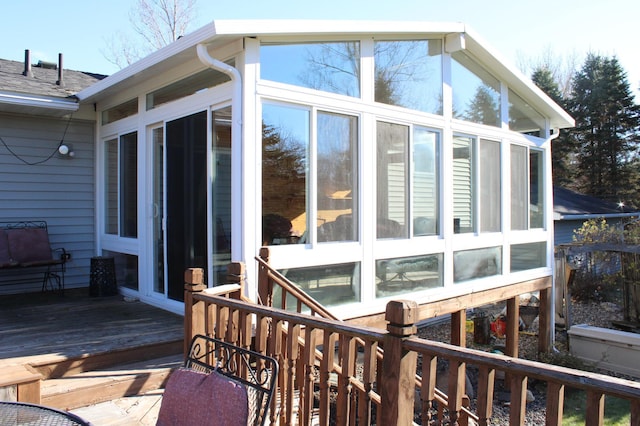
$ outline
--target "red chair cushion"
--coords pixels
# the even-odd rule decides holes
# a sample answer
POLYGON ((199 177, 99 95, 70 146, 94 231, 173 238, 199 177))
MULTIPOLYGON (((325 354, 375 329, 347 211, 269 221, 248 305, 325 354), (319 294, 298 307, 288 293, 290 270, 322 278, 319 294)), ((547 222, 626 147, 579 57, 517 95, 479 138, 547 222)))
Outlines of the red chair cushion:
POLYGON ((246 387, 215 371, 207 374, 181 368, 173 372, 167 382, 158 415, 157 426, 197 425, 226 426, 246 426, 248 419, 248 397, 246 387))
POLYGON ((36 262, 48 261, 53 260, 47 230, 43 228, 25 228, 21 229, 13 229, 7 230, 7 234, 11 258, 15 261, 21 264, 36 262))

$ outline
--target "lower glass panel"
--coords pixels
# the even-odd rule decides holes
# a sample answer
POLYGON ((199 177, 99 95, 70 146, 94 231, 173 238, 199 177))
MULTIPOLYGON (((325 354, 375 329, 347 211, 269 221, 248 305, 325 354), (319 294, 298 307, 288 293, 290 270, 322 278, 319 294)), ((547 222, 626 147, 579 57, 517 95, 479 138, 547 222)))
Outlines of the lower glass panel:
POLYGON ((137 291, 139 290, 138 271, 138 256, 109 251, 103 250, 103 256, 108 257, 114 257, 116 279, 118 286, 125 287, 137 291))
POLYGON ((546 242, 536 242, 534 243, 530 243, 514 245, 510 246, 510 260, 511 264, 510 271, 515 272, 547 266, 546 257, 546 242))
POLYGON ((442 272, 443 254, 432 254, 430 255, 425 255, 392 259, 381 259, 376 261, 376 297, 383 297, 433 288, 443 287, 443 274, 442 272))
POLYGON ((460 282, 473 279, 497 275, 502 273, 502 247, 491 247, 487 248, 459 251, 454 253, 454 282, 460 282))
MULTIPOLYGON (((360 264, 356 262, 350 263, 332 265, 328 265, 282 270, 280 272, 291 281, 302 289, 317 301, 326 306, 335 306, 347 303, 356 302, 360 302, 360 264)), ((281 296, 274 294, 273 306, 281 306, 281 296)), ((292 303, 287 300, 288 307, 292 303)))

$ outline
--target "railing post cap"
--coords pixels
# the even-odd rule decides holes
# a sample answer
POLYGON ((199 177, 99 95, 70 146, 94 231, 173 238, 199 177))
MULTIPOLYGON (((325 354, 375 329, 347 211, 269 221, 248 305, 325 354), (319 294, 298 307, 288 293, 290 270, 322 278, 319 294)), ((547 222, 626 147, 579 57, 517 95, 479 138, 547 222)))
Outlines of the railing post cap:
POLYGON ((397 326, 413 325, 417 322, 418 316, 418 306, 416 302, 412 300, 397 300, 388 302, 386 309, 385 319, 391 324, 397 326))
POLYGON ((204 269, 200 268, 187 268, 184 273, 184 279, 185 285, 195 285, 204 284, 204 269))

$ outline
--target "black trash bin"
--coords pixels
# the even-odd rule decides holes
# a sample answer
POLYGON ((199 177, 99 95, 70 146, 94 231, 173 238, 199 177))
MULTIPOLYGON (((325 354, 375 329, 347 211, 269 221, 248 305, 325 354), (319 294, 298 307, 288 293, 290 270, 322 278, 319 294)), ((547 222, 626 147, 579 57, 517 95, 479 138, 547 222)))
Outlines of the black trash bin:
POLYGON ((90 273, 90 296, 94 297, 109 296, 117 295, 118 293, 115 269, 115 261, 113 257, 107 257, 99 256, 91 258, 90 273))
POLYGON ((473 317, 474 329, 474 343, 481 344, 485 345, 490 343, 491 334, 490 333, 490 319, 488 315, 484 312, 480 312, 473 317))

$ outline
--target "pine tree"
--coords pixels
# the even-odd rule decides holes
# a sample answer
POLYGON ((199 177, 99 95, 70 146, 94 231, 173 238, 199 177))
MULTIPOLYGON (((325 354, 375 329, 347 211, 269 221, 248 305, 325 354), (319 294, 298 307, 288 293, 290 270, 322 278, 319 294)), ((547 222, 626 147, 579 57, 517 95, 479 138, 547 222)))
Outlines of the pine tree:
POLYGON ((567 103, 569 111, 576 120, 576 126, 570 133, 576 146, 577 172, 576 188, 586 194, 613 201, 623 201, 627 204, 639 204, 637 192, 638 172, 636 163, 638 146, 640 141, 640 109, 635 103, 626 74, 615 57, 607 58, 597 55, 589 54, 581 70, 576 73, 570 98, 567 103))
MULTIPOLYGON (((552 171, 554 184, 565 187, 570 187, 575 175, 574 159, 575 145, 570 135, 570 131, 562 130, 559 137, 553 140, 551 145, 552 153, 552 171)), ((540 67, 533 72, 532 77, 532 81, 555 102, 561 107, 566 108, 566 102, 561 93, 558 82, 554 79, 552 71, 547 67, 540 67)))

